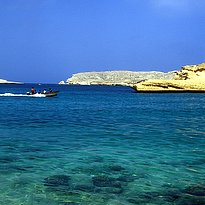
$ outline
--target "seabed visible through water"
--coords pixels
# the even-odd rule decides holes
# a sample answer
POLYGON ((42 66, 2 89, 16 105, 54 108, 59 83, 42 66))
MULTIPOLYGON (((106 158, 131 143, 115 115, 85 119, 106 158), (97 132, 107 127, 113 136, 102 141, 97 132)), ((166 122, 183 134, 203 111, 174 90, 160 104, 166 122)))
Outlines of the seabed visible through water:
MULTIPOLYGON (((201 94, 137 94, 127 87, 85 86, 55 86, 60 91, 59 96, 50 99, 44 98, 34 99, 28 98, 0 97, 0 131, 1 135, 0 146, 0 205, 106 205, 161 204, 175 204, 180 205, 205 204, 205 120, 204 116, 205 110, 205 96, 201 94)), ((24 93, 32 85, 13 86, 0 86, 0 93, 24 93)))

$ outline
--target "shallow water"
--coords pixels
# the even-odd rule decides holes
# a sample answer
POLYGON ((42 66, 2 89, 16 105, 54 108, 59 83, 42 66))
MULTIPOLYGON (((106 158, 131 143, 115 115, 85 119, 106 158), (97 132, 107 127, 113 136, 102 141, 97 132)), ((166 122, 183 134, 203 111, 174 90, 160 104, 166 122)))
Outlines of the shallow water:
MULTIPOLYGON (((0 205, 15 205, 19 204, 32 205, 85 205, 89 204, 96 205, 171 204, 205 204, 205 120, 204 116, 205 110, 205 94, 139 94, 126 87, 86 86, 79 86, 35 85, 38 90, 51 87, 55 90, 60 90, 59 96, 51 98, 36 98, 0 96, 0 185, 0 205)), ((32 85, 0 85, 0 94, 9 93, 26 93, 32 85)))

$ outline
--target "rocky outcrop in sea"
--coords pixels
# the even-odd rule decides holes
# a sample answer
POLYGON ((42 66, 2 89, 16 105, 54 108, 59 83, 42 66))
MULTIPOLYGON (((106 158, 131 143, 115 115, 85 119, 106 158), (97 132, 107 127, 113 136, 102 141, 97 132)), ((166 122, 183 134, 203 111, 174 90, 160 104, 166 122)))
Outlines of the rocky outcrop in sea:
POLYGON ((205 63, 201 64, 195 65, 191 65, 183 66, 180 71, 176 72, 174 78, 175 79, 167 80, 148 80, 143 82, 137 83, 133 88, 139 92, 205 92, 205 63))
POLYGON ((122 71, 106 71, 104 72, 88 72, 73 74, 71 78, 68 78, 65 82, 61 81, 59 84, 88 85, 117 85, 130 86, 142 81, 150 79, 159 79, 168 80, 173 79, 174 75, 175 77, 175 72, 169 72, 167 73, 154 71, 146 72, 142 72, 122 71))

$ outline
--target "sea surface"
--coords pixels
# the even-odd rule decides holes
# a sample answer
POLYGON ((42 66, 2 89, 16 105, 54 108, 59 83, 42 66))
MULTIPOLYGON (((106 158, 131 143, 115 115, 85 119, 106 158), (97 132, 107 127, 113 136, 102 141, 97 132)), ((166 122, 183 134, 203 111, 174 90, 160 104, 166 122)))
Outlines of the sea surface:
POLYGON ((200 205, 205 204, 205 94, 140 94, 127 87, 90 86, 38 85, 24 84, 26 85, 0 85, 0 205, 116 205, 153 204, 167 205, 171 204, 188 205, 194 204, 200 205), (37 89, 51 88, 60 91, 58 96, 50 98, 34 98, 18 94, 25 94, 33 85, 37 89))

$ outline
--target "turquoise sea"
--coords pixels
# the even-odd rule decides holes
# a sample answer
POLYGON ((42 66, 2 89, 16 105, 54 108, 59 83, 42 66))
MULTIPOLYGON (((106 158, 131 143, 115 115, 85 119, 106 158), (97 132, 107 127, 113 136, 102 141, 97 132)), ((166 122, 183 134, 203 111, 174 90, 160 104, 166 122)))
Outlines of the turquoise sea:
POLYGON ((205 94, 140 94, 127 87, 88 86, 26 85, 0 85, 0 94, 9 93, 26 93, 33 86, 37 89, 50 88, 60 91, 58 96, 51 98, 34 98, 23 96, 16 97, 0 95, 0 205, 117 205, 154 204, 167 205, 171 204, 188 205, 200 205, 205 204, 205 94))

